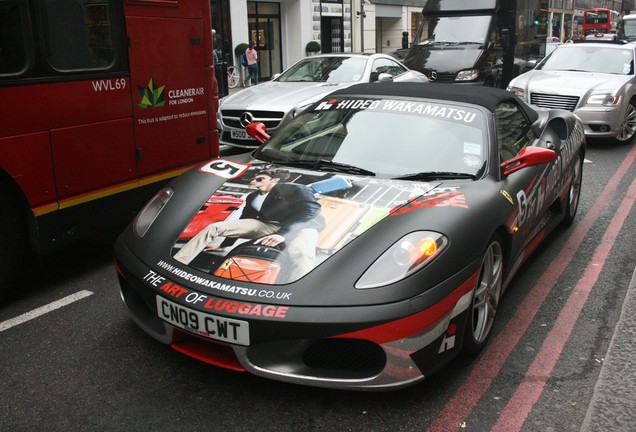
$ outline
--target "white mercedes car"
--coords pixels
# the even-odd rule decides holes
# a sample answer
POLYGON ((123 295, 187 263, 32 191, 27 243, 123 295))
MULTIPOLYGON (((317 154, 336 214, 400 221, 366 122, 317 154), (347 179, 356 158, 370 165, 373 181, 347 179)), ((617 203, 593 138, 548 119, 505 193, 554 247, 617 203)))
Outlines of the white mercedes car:
POLYGON ((253 86, 221 99, 218 114, 218 123, 220 131, 220 145, 249 148, 257 147, 259 143, 245 132, 245 126, 254 122, 263 122, 266 126, 269 134, 273 135, 305 108, 328 93, 359 83, 394 81, 399 82, 416 82, 427 83, 428 80, 424 74, 409 69, 392 56, 378 53, 374 54, 327 54, 311 56, 300 60, 270 81, 253 86))
POLYGON ((532 70, 517 77, 510 82, 508 89, 532 105, 548 108, 558 108, 574 112, 583 122, 585 135, 589 138, 608 138, 620 143, 630 143, 636 133, 636 78, 634 66, 636 43, 586 42, 562 44, 558 47, 532 70))

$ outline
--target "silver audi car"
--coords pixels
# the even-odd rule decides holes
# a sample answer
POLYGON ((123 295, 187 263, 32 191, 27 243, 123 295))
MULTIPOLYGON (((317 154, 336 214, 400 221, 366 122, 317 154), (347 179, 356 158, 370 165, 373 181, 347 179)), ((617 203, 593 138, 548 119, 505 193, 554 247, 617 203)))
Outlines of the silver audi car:
POLYGON ((328 93, 357 83, 382 82, 386 81, 427 83, 428 80, 424 74, 409 69, 392 56, 378 53, 374 54, 326 54, 307 57, 299 61, 271 80, 245 89, 221 99, 218 114, 218 123, 220 131, 220 145, 249 148, 259 146, 258 142, 246 133, 245 127, 252 122, 265 122, 268 133, 273 135, 305 108, 328 93))
POLYGON ((636 78, 634 66, 636 43, 604 42, 565 43, 558 47, 532 70, 517 77, 510 82, 508 89, 532 105, 548 108, 558 108, 574 112, 583 121, 586 138, 609 138, 618 143, 629 143, 636 133, 636 78))

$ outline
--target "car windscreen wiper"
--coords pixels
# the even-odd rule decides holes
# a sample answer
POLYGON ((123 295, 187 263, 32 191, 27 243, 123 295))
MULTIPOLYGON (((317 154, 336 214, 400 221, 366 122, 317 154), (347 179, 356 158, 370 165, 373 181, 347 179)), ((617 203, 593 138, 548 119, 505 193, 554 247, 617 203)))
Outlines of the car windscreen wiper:
POLYGON ((376 174, 372 171, 352 165, 333 161, 325 159, 316 159, 318 160, 290 161, 283 160, 277 161, 271 161, 278 164, 311 169, 325 169, 341 173, 346 173, 358 175, 375 176, 376 174))
POLYGON ((465 179, 476 180, 477 176, 472 174, 466 173, 452 172, 433 171, 421 172, 408 174, 399 176, 393 179, 406 180, 433 180, 456 179, 465 179))
POLYGON ((549 71, 559 71, 576 72, 580 72, 591 73, 590 71, 579 69, 569 68, 571 69, 548 69, 542 68, 542 70, 549 71))
POLYGON ((457 42, 456 45, 483 45, 484 43, 480 41, 464 41, 460 42, 457 42))

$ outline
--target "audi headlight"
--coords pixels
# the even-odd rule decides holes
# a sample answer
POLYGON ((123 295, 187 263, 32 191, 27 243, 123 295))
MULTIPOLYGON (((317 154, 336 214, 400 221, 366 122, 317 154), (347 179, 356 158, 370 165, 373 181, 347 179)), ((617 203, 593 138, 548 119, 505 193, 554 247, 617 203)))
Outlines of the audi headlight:
POLYGON ((427 231, 419 231, 408 234, 395 243, 375 261, 356 283, 355 287, 359 289, 375 288, 393 283, 403 279, 427 265, 448 246, 448 240, 443 234, 427 231))
POLYGON ((455 81, 472 81, 477 79, 479 75, 479 70, 473 69, 469 70, 465 70, 461 71, 456 75, 455 81))
POLYGON ((174 194, 173 188, 166 187, 162 189, 150 200, 136 217, 133 223, 133 231, 138 237, 142 238, 170 199, 174 194))
POLYGON ((595 94, 597 95, 592 95, 588 98, 587 103, 591 105, 616 106, 620 104, 621 99, 621 95, 603 94, 595 94))

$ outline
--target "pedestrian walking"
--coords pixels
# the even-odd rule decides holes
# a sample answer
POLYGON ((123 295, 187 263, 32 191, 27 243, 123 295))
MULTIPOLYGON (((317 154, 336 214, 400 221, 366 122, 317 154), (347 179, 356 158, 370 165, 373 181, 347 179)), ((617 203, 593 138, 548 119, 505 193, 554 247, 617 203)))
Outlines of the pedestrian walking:
POLYGON ((258 84, 258 78, 259 74, 258 65, 258 55, 255 49, 255 45, 253 41, 249 45, 249 46, 244 53, 247 65, 247 69, 248 73, 243 83, 243 87, 247 86, 250 81, 252 86, 258 84))

